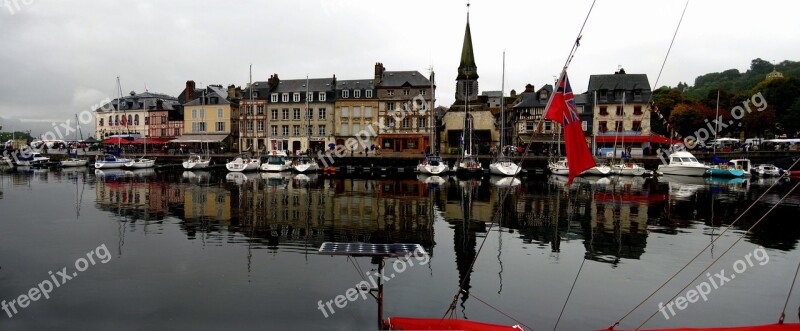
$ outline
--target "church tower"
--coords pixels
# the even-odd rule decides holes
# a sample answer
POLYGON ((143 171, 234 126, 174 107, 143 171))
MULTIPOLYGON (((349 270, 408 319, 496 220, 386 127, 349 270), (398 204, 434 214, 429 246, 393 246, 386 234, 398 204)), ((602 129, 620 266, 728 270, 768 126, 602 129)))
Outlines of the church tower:
POLYGON ((469 11, 467 14, 467 20, 460 62, 458 69, 456 92, 455 99, 457 100, 453 106, 462 105, 466 102, 471 103, 478 101, 478 75, 474 57, 469 21, 469 11))

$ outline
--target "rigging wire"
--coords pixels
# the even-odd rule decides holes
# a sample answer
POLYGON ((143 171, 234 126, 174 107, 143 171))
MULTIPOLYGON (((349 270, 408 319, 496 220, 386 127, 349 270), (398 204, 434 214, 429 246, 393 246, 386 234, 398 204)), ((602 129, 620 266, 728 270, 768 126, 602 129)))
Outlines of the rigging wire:
MULTIPOLYGON (((580 45, 580 40, 582 37, 582 33, 590 16, 596 0, 593 0, 590 8, 579 31, 578 35, 571 49, 566 61, 562 72, 565 71, 574 56, 575 52, 580 45)), ((462 292, 468 278, 467 276, 461 282, 458 289, 454 295, 449 307, 442 317, 443 319, 450 315, 451 317, 455 310, 459 295, 462 292)), ((487 240, 488 236, 483 238, 483 239, 476 253, 467 270, 471 272, 487 240)), ((521 168, 530 151, 530 143, 528 143, 524 151, 521 159, 517 165, 521 168)), ((495 223, 491 222, 487 230, 487 232, 491 231, 495 223)), ((507 191, 502 200, 505 200, 511 190, 507 191)), ((518 177, 518 173, 512 176, 512 181, 518 177)), ((497 218, 498 214, 496 211, 493 218, 497 218)), ((548 107, 552 98, 552 96, 548 102, 548 107)), ((539 122, 543 121, 543 117, 539 122)))
MULTIPOLYGON (((799 182, 790 190, 751 226, 727 249, 720 254, 720 256, 715 259, 695 277, 683 287, 674 295, 667 302, 674 300, 677 297, 696 280, 700 277, 737 244, 743 239, 747 233, 748 233, 759 224, 796 189, 800 186, 800 182, 799 182)), ((652 314, 642 323, 636 327, 636 331, 639 329, 645 324, 657 314, 658 314, 658 310, 652 314)))
POLYGON ((779 323, 777 324, 783 324, 785 317, 785 312, 786 308, 788 305, 794 285, 798 275, 798 272, 800 272, 800 262, 799 262, 797 267, 796 272, 791 285, 784 305, 782 311, 781 315, 779 319, 779 323))
MULTIPOLYGON (((776 181, 766 190, 731 223, 718 235, 712 239, 710 243, 708 244, 683 266, 638 304, 612 325, 609 329, 612 329, 620 323, 659 291, 676 277, 692 263, 703 254, 704 251, 710 247, 729 230, 751 210, 755 205, 759 201, 776 186, 778 182, 776 181)), ((789 169, 793 168, 800 160, 799 158, 789 169)), ((724 251, 717 259, 726 253, 724 251)))

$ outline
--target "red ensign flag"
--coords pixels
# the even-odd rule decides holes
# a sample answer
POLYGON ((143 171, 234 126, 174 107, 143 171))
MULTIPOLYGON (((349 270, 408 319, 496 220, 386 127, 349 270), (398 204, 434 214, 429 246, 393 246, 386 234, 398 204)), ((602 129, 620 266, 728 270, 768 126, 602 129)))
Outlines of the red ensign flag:
POLYGON ((563 71, 559 84, 546 111, 545 118, 560 123, 564 128, 565 147, 569 170, 568 185, 572 183, 572 180, 582 172, 595 166, 595 161, 586 143, 581 125, 580 119, 578 115, 573 93, 569 83, 566 71, 563 71))

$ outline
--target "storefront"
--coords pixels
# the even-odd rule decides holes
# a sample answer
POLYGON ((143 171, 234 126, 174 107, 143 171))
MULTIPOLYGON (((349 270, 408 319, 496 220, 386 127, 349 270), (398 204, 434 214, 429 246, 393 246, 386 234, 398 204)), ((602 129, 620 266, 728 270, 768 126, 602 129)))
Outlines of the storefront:
POLYGON ((378 145, 380 148, 381 153, 389 153, 393 152, 398 153, 421 153, 430 147, 430 137, 425 135, 417 134, 382 134, 378 139, 378 145))

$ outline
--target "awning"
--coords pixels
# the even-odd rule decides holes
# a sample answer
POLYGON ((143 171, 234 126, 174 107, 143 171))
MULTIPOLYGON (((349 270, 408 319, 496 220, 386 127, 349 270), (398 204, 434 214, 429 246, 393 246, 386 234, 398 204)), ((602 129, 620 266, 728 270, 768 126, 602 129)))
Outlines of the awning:
POLYGON ((184 135, 177 138, 169 141, 175 143, 194 143, 209 142, 211 143, 220 142, 226 139, 230 135, 226 134, 212 134, 202 135, 193 134, 189 135, 184 135))
POLYGON ((105 144, 111 144, 115 145, 122 144, 131 144, 133 140, 134 139, 128 139, 117 137, 113 137, 111 138, 107 138, 100 143, 105 144))
POLYGON ((164 144, 169 142, 173 140, 175 138, 162 138, 158 137, 160 138, 140 138, 132 141, 131 144, 160 144, 164 144))
POLYGON ((674 144, 679 143, 683 143, 683 141, 671 139, 657 134, 653 134, 649 135, 601 135, 595 136, 595 143, 612 143, 617 142, 622 143, 624 138, 624 143, 642 143, 646 142, 657 143, 662 143, 666 144, 670 143, 674 144))

